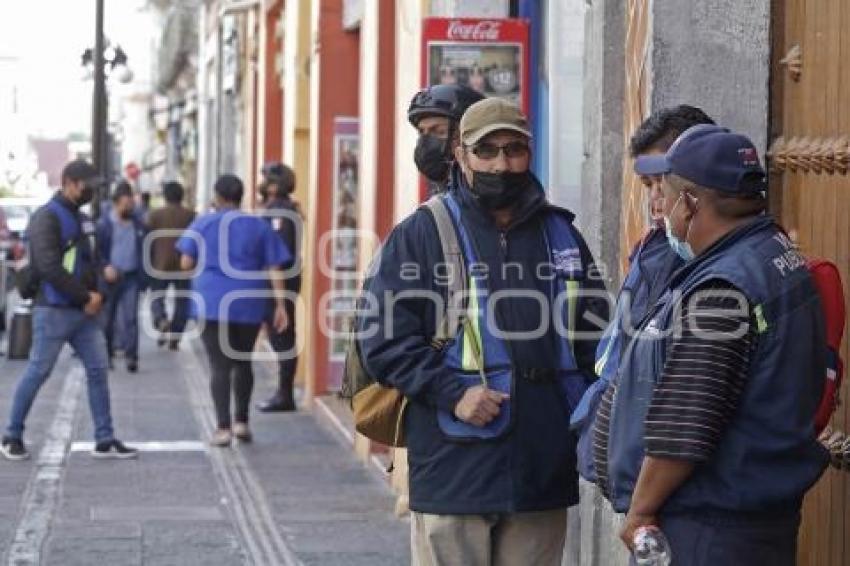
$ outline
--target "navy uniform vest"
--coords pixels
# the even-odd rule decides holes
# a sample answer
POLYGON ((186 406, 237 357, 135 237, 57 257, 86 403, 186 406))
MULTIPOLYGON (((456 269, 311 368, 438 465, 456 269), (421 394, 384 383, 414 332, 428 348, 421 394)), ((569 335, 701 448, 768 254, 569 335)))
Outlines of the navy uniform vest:
MULTIPOLYGON (((85 231, 80 218, 60 202, 54 198, 44 205, 59 219, 63 254, 62 260, 63 268, 79 280, 90 266, 92 261, 90 248, 84 240, 92 231, 91 225, 85 231)), ((68 307, 73 305, 66 295, 45 280, 41 285, 41 291, 46 305, 57 307, 68 307)))
MULTIPOLYGON (((482 384, 491 389, 513 395, 515 371, 507 346, 495 330, 500 327, 498 320, 492 320, 495 309, 488 306, 490 299, 486 283, 474 267, 479 264, 478 255, 464 225, 458 204, 452 195, 444 197, 456 227, 468 274, 466 310, 460 330, 445 348, 445 364, 463 384, 469 387, 482 384)), ((563 214, 553 211, 545 213, 544 222, 544 235, 549 253, 551 272, 550 305, 554 314, 553 327, 549 330, 558 332, 559 363, 557 368, 551 368, 551 378, 557 381, 568 415, 588 388, 586 378, 578 368, 571 345, 571 334, 575 328, 575 320, 580 282, 585 277, 579 247, 573 235, 573 227, 563 214)), ((513 422, 512 399, 503 402, 499 415, 484 428, 462 422, 451 411, 438 410, 438 424, 443 433, 450 438, 464 440, 482 440, 499 438, 509 431, 513 422)))
POLYGON ((612 319, 598 345, 595 369, 599 379, 591 385, 574 412, 571 421, 571 428, 579 433, 577 452, 578 471, 585 480, 595 483, 596 479, 593 457, 593 429, 596 411, 605 390, 613 379, 619 367, 621 355, 630 338, 634 336, 638 325, 659 299, 673 273, 684 265, 684 261, 672 250, 663 229, 653 228, 630 256, 629 269, 620 291, 612 319))
POLYGON ((829 461, 825 450, 816 440, 813 418, 821 393, 826 355, 824 322, 819 299, 805 265, 791 241, 770 218, 764 215, 733 232, 675 274, 669 288, 642 325, 639 335, 628 343, 615 380, 608 445, 609 491, 615 511, 627 512, 644 456, 644 422, 657 380, 663 371, 669 332, 677 321, 677 311, 695 289, 712 279, 725 280, 743 293, 751 305, 757 338, 745 387, 738 407, 711 459, 700 466, 664 506, 664 513, 715 510, 737 512, 797 511, 807 490, 817 481, 829 461))

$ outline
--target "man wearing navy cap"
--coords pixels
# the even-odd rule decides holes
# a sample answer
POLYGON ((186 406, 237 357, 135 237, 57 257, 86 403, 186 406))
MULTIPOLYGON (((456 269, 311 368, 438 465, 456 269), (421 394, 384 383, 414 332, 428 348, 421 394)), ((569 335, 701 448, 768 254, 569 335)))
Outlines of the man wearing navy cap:
POLYGON ((621 537, 629 547, 639 527, 660 527, 670 542, 674 565, 794 565, 802 497, 821 475, 829 458, 816 440, 813 421, 822 386, 814 377, 824 372, 824 324, 818 297, 803 261, 784 232, 766 212, 766 177, 750 139, 716 126, 702 125, 690 128, 677 139, 666 154, 638 157, 634 168, 640 175, 663 175, 663 215, 669 244, 687 263, 673 275, 665 293, 643 321, 623 353, 619 372, 602 397, 610 410, 606 419, 596 418, 594 434, 604 457, 595 464, 604 468, 602 489, 617 512, 628 512, 621 537))

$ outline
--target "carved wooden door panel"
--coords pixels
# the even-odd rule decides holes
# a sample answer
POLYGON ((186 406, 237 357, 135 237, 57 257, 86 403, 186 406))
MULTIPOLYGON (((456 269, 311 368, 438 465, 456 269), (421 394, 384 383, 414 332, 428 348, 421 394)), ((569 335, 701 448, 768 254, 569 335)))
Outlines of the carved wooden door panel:
MULTIPOLYGON (((850 3, 845 0, 774 0, 773 45, 771 91, 771 146, 767 156, 771 171, 771 207, 806 255, 825 257, 837 263, 844 281, 845 295, 850 298, 850 177, 847 170, 850 163, 850 3)), ((830 468, 806 499, 800 539, 799 565, 804 566, 850 566, 850 468, 843 471, 830 468)), ((832 428, 850 433, 850 392, 846 381, 842 393, 843 402, 832 421, 832 428)), ((841 353, 850 362, 850 350, 846 336, 841 353)))

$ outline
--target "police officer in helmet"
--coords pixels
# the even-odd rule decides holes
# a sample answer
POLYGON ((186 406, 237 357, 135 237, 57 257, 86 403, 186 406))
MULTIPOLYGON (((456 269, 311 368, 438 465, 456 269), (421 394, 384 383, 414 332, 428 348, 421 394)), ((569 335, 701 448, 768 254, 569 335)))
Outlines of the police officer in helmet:
POLYGON ((485 98, 481 93, 467 86, 461 85, 433 85, 416 93, 410 103, 408 111, 408 120, 419 131, 419 137, 414 154, 414 160, 419 171, 428 179, 429 193, 434 194, 444 191, 449 177, 450 166, 454 159, 454 150, 458 143, 458 126, 461 118, 469 106, 485 98))

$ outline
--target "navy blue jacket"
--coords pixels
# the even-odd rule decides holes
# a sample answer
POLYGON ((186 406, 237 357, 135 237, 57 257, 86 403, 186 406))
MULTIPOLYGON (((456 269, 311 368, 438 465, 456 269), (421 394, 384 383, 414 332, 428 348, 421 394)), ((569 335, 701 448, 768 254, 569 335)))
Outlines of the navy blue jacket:
POLYGON ((804 262, 790 240, 769 216, 763 216, 735 230, 673 275, 668 292, 660 299, 641 328, 641 334, 627 345, 616 380, 609 435, 609 490, 614 509, 621 512, 628 510, 644 454, 644 422, 657 379, 663 370, 667 349, 666 331, 676 322, 676 308, 706 281, 723 280, 742 292, 752 307, 757 339, 741 401, 711 459, 697 468, 689 479, 665 502, 664 513, 757 512, 797 514, 806 491, 818 480, 828 462, 828 454, 816 439, 813 417, 821 396, 826 358, 825 328, 820 301, 804 262))
MULTIPOLYGON (((408 448, 411 509, 418 512, 448 514, 511 513, 562 508, 578 502, 574 435, 568 431, 569 416, 555 381, 534 381, 522 376, 522 369, 558 367, 557 333, 551 329, 537 339, 507 341, 515 368, 513 403, 515 426, 502 437, 484 441, 453 441, 444 436, 437 424, 437 407, 451 411, 466 390, 444 366, 442 352, 431 347, 430 338, 436 334, 436 303, 426 298, 398 298, 392 307, 386 295, 409 291, 428 291, 446 296, 435 266, 444 260, 432 215, 421 208, 397 226, 389 237, 365 287, 378 300, 375 311, 360 317, 360 329, 369 329, 360 340, 360 349, 367 371, 382 383, 398 388, 411 400, 404 425, 408 448), (391 307, 391 322, 385 316, 391 307)), ((550 297, 550 281, 540 278, 537 268, 550 262, 543 229, 543 214, 555 210, 573 220, 573 214, 548 204, 539 183, 522 195, 513 225, 501 234, 489 214, 480 208, 456 169, 450 188, 460 203, 462 217, 489 275, 487 282, 491 293, 507 289, 532 291, 550 297), (522 266, 502 269, 507 262, 522 266)), ((533 331, 543 325, 542 316, 551 316, 550 310, 542 314, 539 303, 528 297, 512 297, 496 302, 496 317, 505 332, 533 331)), ((608 317, 608 303, 603 299, 580 299, 577 329, 602 331, 583 316, 589 310, 602 320, 603 329, 608 317)), ((587 245, 576 230, 575 235, 587 277, 581 286, 604 292, 604 286, 587 245)), ((591 380, 597 340, 587 340, 574 345, 578 365, 591 380)))
MULTIPOLYGON (((96 229, 98 257, 101 267, 105 267, 110 264, 110 258, 112 247, 113 221, 111 212, 99 218, 96 229)), ((147 229, 140 219, 134 214, 129 220, 133 223, 136 234, 137 255, 140 267, 139 271, 144 270, 143 244, 147 229)))
POLYGON ((36 299, 38 305, 59 305, 81 307, 89 301, 89 292, 97 289, 97 273, 92 260, 92 246, 89 236, 93 230, 90 219, 80 212, 78 206, 64 197, 61 192, 57 192, 49 203, 39 208, 33 215, 27 229, 27 236, 34 273, 42 284, 36 299), (84 236, 77 232, 79 251, 79 273, 70 274, 63 265, 63 256, 68 246, 68 242, 64 236, 63 222, 54 211, 54 207, 62 207, 70 217, 71 222, 76 223, 84 236), (58 302, 53 294, 46 292, 45 286, 51 286, 61 298, 58 302))

